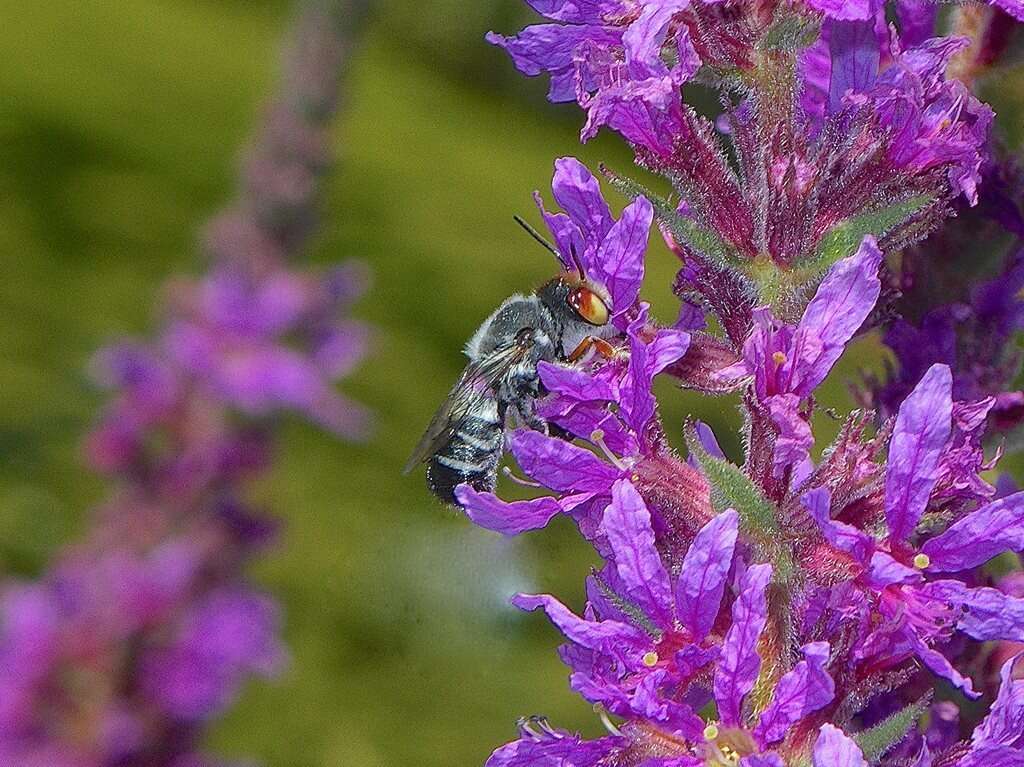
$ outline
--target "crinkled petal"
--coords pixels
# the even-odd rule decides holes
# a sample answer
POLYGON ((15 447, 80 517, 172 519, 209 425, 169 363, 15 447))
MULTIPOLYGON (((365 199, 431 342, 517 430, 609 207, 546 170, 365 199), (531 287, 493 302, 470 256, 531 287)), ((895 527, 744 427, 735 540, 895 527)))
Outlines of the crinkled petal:
POLYGON ((682 358, 686 353, 690 344, 690 334, 684 331, 672 329, 659 329, 648 347, 647 362, 647 369, 652 378, 662 372, 670 365, 682 358))
POLYGON ((966 613, 959 619, 957 627, 972 637, 981 641, 1000 640, 1024 642, 1024 599, 1010 597, 995 589, 989 588, 970 589, 968 598, 963 604, 966 613))
POLYGON ((744 757, 740 762, 740 767, 786 767, 785 763, 777 754, 771 753, 744 757))
POLYGON ((870 588, 876 591, 880 591, 886 587, 892 585, 913 583, 921 580, 922 576, 919 571, 901 563, 885 552, 881 551, 873 551, 866 576, 870 588))
POLYGON ((902 45, 907 47, 918 46, 933 35, 938 12, 938 4, 930 0, 898 0, 897 7, 897 13, 900 29, 900 41, 902 45))
POLYGON ((552 20, 582 24, 604 24, 606 14, 620 9, 621 4, 615 0, 527 0, 528 4, 538 13, 552 20))
POLYGON ((952 374, 947 365, 933 365, 900 406, 889 448, 885 481, 885 513, 891 540, 901 542, 907 540, 914 531, 926 507, 938 476, 937 470, 939 459, 950 435, 952 407, 952 374))
POLYGON ((694 642, 701 642, 712 629, 719 611, 732 561, 738 533, 738 513, 732 508, 716 516, 700 530, 686 553, 675 588, 676 616, 681 625, 690 632, 694 642))
POLYGON ((738 595, 732 610, 733 621, 722 646, 722 656, 714 677, 714 694, 717 701, 721 720, 727 726, 739 726, 743 700, 756 681, 761 665, 761 659, 757 652, 757 645, 767 618, 767 600, 766 591, 772 576, 772 567, 768 564, 757 564, 747 569, 738 587, 738 595))
POLYGON ((864 20, 871 19, 883 5, 883 0, 807 0, 808 4, 830 18, 840 20, 864 20))
POLYGON ((880 292, 879 267, 883 256, 873 236, 866 236, 854 255, 840 261, 833 266, 808 305, 794 335, 790 357, 785 364, 784 370, 791 382, 786 389, 804 397, 810 394, 824 379, 843 352, 846 345, 863 323, 874 307, 880 292))
MULTIPOLYGON (((602 196, 598 181, 589 170, 575 157, 563 157, 556 160, 552 188, 555 199, 561 207, 580 228, 587 243, 601 243, 612 228, 614 223, 610 209, 602 196)), ((583 258, 584 254, 580 252, 579 256, 583 258)))
POLYGON ((1001 667, 1000 674, 1001 683, 998 695, 988 715, 976 729, 972 738, 976 747, 988 744, 995 744, 1019 747, 1024 745, 1024 671, 1024 654, 1019 654, 1009 660, 1001 667))
POLYGON ((813 767, 868 767, 868 763, 856 743, 838 728, 830 724, 824 724, 815 743, 812 760, 813 767))
POLYGON ((1019 21, 1024 22, 1024 1, 1020 0, 989 0, 990 3, 1001 9, 1019 21))
POLYGON ((478 491, 465 483, 457 487, 455 491, 456 498, 470 520, 479 526, 506 535, 517 535, 524 532, 545 527, 555 515, 563 511, 561 504, 554 498, 544 497, 523 501, 506 502, 491 493, 478 491))
POLYGON ((506 50, 518 70, 529 76, 535 76, 545 72, 551 73, 552 77, 548 98, 554 102, 573 101, 576 97, 573 58, 577 48, 585 42, 601 45, 613 45, 621 43, 621 31, 603 26, 590 25, 537 24, 527 27, 514 37, 507 37, 491 32, 486 35, 487 41, 506 50))
POLYGON ((776 686, 770 703, 762 714, 753 734, 762 745, 770 745, 783 739, 792 725, 811 713, 820 709, 832 701, 835 694, 835 685, 825 668, 829 660, 830 648, 828 642, 816 642, 803 646, 802 651, 805 659, 797 664, 791 671, 782 676, 776 686))
POLYGON ((975 748, 955 763, 955 767, 1024 767, 1024 751, 1004 746, 986 744, 975 748))
POLYGON ((774 443, 772 460, 775 477, 781 476, 786 468, 801 463, 809 456, 809 452, 814 442, 810 424, 800 412, 800 397, 794 394, 789 393, 770 396, 765 402, 772 420, 778 432, 774 443))
POLYGON ((658 627, 669 628, 672 624, 672 593, 668 574, 656 549, 650 514, 641 496, 628 480, 620 479, 612 487, 612 500, 605 512, 603 526, 613 553, 617 571, 627 591, 627 595, 658 627))
POLYGON ((971 679, 961 674, 942 653, 929 647, 913 631, 907 631, 903 634, 920 660, 934 673, 950 682, 964 693, 968 698, 975 699, 980 697, 981 693, 975 691, 971 679))
POLYGON ((601 460, 591 452, 574 444, 528 429, 519 429, 509 435, 509 447, 523 471, 532 478, 558 492, 576 491, 607 492, 619 475, 619 471, 601 460))
POLYGON ((829 111, 833 113, 841 109, 843 96, 849 90, 860 92, 866 90, 873 84, 878 71, 880 56, 879 42, 875 32, 873 19, 858 21, 837 21, 830 24, 831 75, 829 101, 829 111))
POLYGON ((589 621, 577 616, 560 602, 550 595, 538 595, 518 594, 510 600, 514 606, 525 611, 533 611, 539 608, 543 609, 553 624, 572 642, 583 647, 617 657, 621 657, 631 651, 642 651, 651 645, 650 637, 642 630, 630 625, 611 620, 599 621, 589 621))
POLYGON ((577 402, 599 401, 615 401, 615 394, 608 382, 597 378, 582 370, 575 368, 541 361, 538 365, 538 371, 541 381, 548 392, 561 395, 577 402))
POLYGON ((1024 492, 1019 492, 988 504, 960 520, 940 535, 928 541, 922 547, 922 551, 931 558, 930 572, 953 572, 973 568, 1007 550, 1024 551, 1024 492))
POLYGON ((494 751, 485 763, 485 767, 596 767, 611 753, 628 745, 626 738, 610 736, 591 741, 583 740, 580 736, 563 731, 530 726, 526 723, 522 730, 520 739, 507 744, 494 751))
POLYGON ((832 520, 830 514, 830 494, 828 488, 820 487, 806 493, 801 497, 801 502, 818 525, 829 544, 839 550, 848 553, 859 563, 866 564, 870 561, 875 545, 874 539, 866 533, 850 525, 832 520))
POLYGON ((668 731, 682 734, 687 740, 698 741, 702 738, 705 723, 689 706, 668 699, 660 694, 659 689, 665 681, 666 673, 663 669, 647 675, 637 687, 630 703, 633 712, 648 721, 659 724, 668 731))
POLYGON ((653 207, 647 199, 640 196, 624 209, 619 220, 612 225, 599 249, 594 263, 585 265, 589 276, 606 286, 612 299, 613 315, 621 315, 634 305, 638 297, 644 274, 644 259, 653 217, 653 207))

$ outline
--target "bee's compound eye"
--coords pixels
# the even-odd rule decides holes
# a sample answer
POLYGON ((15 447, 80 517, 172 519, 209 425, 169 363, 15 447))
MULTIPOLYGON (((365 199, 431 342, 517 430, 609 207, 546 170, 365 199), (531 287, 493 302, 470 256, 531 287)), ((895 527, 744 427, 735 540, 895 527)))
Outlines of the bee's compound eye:
POLYGON ((603 299, 587 287, 579 287, 572 290, 568 297, 568 303, 583 320, 590 324, 597 326, 602 326, 608 323, 610 316, 609 308, 603 299))

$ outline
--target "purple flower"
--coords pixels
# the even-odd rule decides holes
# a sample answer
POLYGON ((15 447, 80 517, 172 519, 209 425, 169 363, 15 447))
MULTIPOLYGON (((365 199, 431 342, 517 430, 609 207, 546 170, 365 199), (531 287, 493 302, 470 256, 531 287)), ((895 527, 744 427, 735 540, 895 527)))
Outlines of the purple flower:
POLYGON ((277 604, 248 585, 244 569, 275 526, 242 502, 248 482, 269 460, 274 414, 290 408, 351 437, 365 432, 367 413, 334 391, 334 381, 348 374, 364 354, 368 330, 345 315, 366 281, 354 264, 326 275, 305 275, 287 265, 310 236, 319 177, 327 165, 327 119, 332 115, 338 68, 350 29, 324 7, 314 3, 301 15, 287 80, 248 159, 239 201, 211 225, 205 244, 214 264, 209 274, 193 284, 175 283, 170 291, 172 312, 154 344, 124 343, 97 354, 93 375, 114 394, 87 446, 94 465, 114 478, 115 490, 94 515, 83 539, 60 552, 49 570, 35 584, 7 585, 0 611, 0 763, 28 767, 111 767, 115 765, 158 764, 162 767, 227 767, 198 753, 206 724, 230 704, 248 678, 273 675, 283 662, 277 604))
POLYGON ((916 654, 933 672, 948 679, 972 696, 974 692, 970 680, 958 672, 932 645, 948 641, 956 630, 979 640, 1012 639, 1024 636, 1024 600, 1017 600, 991 588, 971 588, 957 580, 928 581, 924 574, 955 573, 980 565, 1003 551, 1024 549, 1024 494, 1012 495, 971 512, 941 534, 925 542, 916 556, 909 543, 932 497, 940 476, 940 460, 950 441, 950 421, 953 407, 949 369, 939 365, 933 366, 900 408, 890 443, 886 472, 884 508, 889 530, 884 548, 867 533, 831 518, 829 494, 823 487, 804 495, 804 503, 830 545, 852 557, 863 568, 857 582, 869 596, 882 619, 881 625, 863 638, 856 655, 862 659, 877 655, 898 659, 902 653, 916 654))
POLYGON ((534 193, 538 208, 553 237, 564 268, 574 272, 580 265, 588 278, 606 288, 611 302, 612 322, 623 331, 635 309, 644 275, 644 260, 653 214, 652 206, 643 196, 639 197, 624 209, 619 220, 615 221, 602 195, 597 181, 587 168, 574 157, 556 159, 552 188, 555 199, 565 212, 549 213, 545 209, 539 193, 534 193))
POLYGON ((676 16, 690 6, 689 0, 629 2, 625 0, 600 0, 596 2, 531 2, 533 8, 554 22, 530 26, 511 38, 489 32, 487 40, 505 49, 521 72, 533 77, 547 71, 551 77, 549 100, 559 102, 575 99, 588 111, 588 121, 582 132, 583 140, 593 137, 601 125, 608 124, 629 136, 631 124, 636 121, 638 113, 667 113, 679 107, 680 87, 695 74, 701 62, 690 40, 686 25, 676 22, 676 16), (666 51, 674 63, 666 64, 666 51))
POLYGON ((827 672, 829 645, 823 642, 808 644, 802 650, 804 658, 778 680, 766 706, 754 720, 745 718, 743 701, 753 688, 761 665, 757 649, 767 618, 766 590, 773 574, 770 565, 751 565, 738 575, 731 625, 719 649, 692 643, 715 621, 730 565, 739 521, 734 511, 723 512, 703 529, 689 550, 676 584, 674 601, 668 576, 654 547, 649 520, 638 497, 613 500, 604 519, 609 531, 616 525, 633 533, 612 534, 618 588, 592 587, 586 618, 580 619, 551 597, 519 595, 514 603, 524 609, 542 608, 571 642, 562 648, 562 658, 573 668, 572 685, 589 700, 628 720, 616 733, 623 737, 587 743, 563 734, 541 738, 534 733, 495 752, 488 765, 528 764, 498 759, 519 756, 532 744, 544 742, 544 756, 556 753, 573 764, 572 757, 605 758, 608 764, 625 764, 631 750, 642 752, 645 743, 662 743, 667 765, 698 765, 727 757, 722 752, 741 748, 745 764, 778 764, 778 757, 768 749, 786 738, 792 727, 833 701, 835 687, 827 672), (714 693, 721 722, 708 726, 686 705, 667 694, 674 689, 676 699, 703 666, 715 662, 714 693))
POLYGON ((601 523, 608 536, 610 566, 591 580, 586 618, 579 618, 550 596, 518 595, 512 602, 526 611, 542 608, 571 642, 562 651, 563 660, 573 668, 572 686, 593 703, 600 703, 619 716, 657 716, 666 723, 699 733, 702 728, 690 710, 660 696, 659 690, 674 688, 686 682, 717 657, 718 649, 706 641, 716 621, 731 568, 739 521, 735 511, 723 512, 706 525, 697 535, 687 553, 678 576, 671 579, 657 551, 650 514, 638 492, 625 480, 617 481, 601 523))
POLYGON ((754 329, 744 345, 744 357, 741 363, 720 373, 723 380, 752 375, 754 395, 768 413, 777 431, 772 463, 777 475, 806 459, 813 442, 810 424, 800 405, 824 379, 875 305, 881 288, 877 274, 882 256, 873 237, 867 237, 854 255, 837 263, 823 280, 796 327, 779 324, 767 308, 754 311, 754 329))

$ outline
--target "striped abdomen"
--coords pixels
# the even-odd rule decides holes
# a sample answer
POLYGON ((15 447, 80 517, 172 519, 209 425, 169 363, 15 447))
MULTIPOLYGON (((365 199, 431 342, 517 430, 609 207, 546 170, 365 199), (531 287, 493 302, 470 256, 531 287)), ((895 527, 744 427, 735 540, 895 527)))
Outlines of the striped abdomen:
POLYGON ((460 484, 467 483, 479 491, 494 491, 496 484, 496 472, 503 450, 504 429, 498 415, 496 402, 490 400, 480 411, 465 418, 451 438, 429 461, 427 472, 427 482, 433 493, 446 503, 457 505, 453 490, 460 484))

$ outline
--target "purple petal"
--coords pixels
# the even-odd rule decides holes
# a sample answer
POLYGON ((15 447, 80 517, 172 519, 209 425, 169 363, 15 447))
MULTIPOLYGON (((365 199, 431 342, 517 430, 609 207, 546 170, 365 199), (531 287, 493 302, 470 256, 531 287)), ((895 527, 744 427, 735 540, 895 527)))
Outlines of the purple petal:
POLYGON ((639 18, 628 27, 623 36, 626 61, 631 77, 638 78, 667 73, 667 68, 661 57, 665 39, 674 15, 687 8, 690 4, 689 0, 659 0, 659 2, 647 4, 639 18))
POLYGON ((866 576, 870 588, 876 591, 880 591, 886 587, 891 585, 912 583, 920 581, 922 577, 920 572, 897 561, 890 555, 882 551, 874 551, 871 557, 870 564, 866 576))
POLYGON ((1024 550, 1024 492, 1019 492, 991 503, 965 517, 938 536, 928 541, 922 546, 922 550, 931 560, 930 572, 953 572, 973 568, 1007 550, 1018 551, 1024 550))
POLYGON ((570 22, 578 24, 603 24, 605 16, 609 10, 616 8, 618 4, 612 3, 607 0, 527 0, 528 4, 538 13, 552 20, 570 22))
POLYGON ((620 479, 612 487, 612 500, 605 512, 603 526, 612 549, 617 570, 629 596, 657 626, 665 628, 672 626, 671 606, 672 596, 669 578, 655 545, 650 513, 640 495, 628 480, 620 479))
POLYGON ((577 616, 560 602, 550 595, 538 595, 518 594, 510 600, 514 606, 525 611, 533 611, 539 608, 543 609, 553 624, 572 642, 582 647, 616 657, 622 657, 626 651, 641 652, 651 645, 650 637, 643 631, 630 625, 611 620, 601 621, 588 621, 577 616))
POLYGON ((689 630, 695 643, 702 641, 710 631, 718 614, 731 565, 738 533, 738 514, 735 510, 729 509, 716 516, 700 530, 686 553, 675 589, 677 618, 682 625, 689 630))
POLYGON ((665 730, 682 734, 686 739, 696 741, 703 738, 704 722, 689 706, 665 698, 659 692, 659 688, 663 684, 666 674, 662 669, 647 675, 638 686, 630 703, 633 713, 649 721, 661 725, 665 730))
POLYGON ((564 440, 549 437, 540 432, 521 428, 509 435, 509 447, 523 471, 532 478, 557 492, 566 492, 571 490, 589 492, 607 492, 619 476, 618 470, 602 461, 589 451, 564 440))
POLYGON ((564 731, 559 731, 548 728, 532 727, 527 723, 521 726, 521 738, 494 751, 485 763, 485 767, 553 767, 564 765, 575 767, 597 767, 613 752, 628 745, 626 738, 610 736, 591 741, 582 740, 580 736, 564 731))
POLYGON ((1000 640, 1024 642, 1024 599, 1012 597, 994 588, 970 588, 960 581, 945 580, 928 583, 921 588, 922 593, 940 600, 961 611, 956 627, 979 641, 1000 640))
POLYGON ((606 286, 611 296, 613 315, 619 315, 631 308, 637 300, 644 275, 644 259, 653 217, 653 207, 647 199, 641 196, 624 209, 619 220, 612 225, 601 245, 594 262, 587 266, 588 275, 606 286))
POLYGON ((561 265, 565 270, 574 271, 576 267, 572 260, 571 255, 574 250, 578 253, 583 253, 585 246, 583 235, 578 226, 565 213, 551 213, 546 210, 541 195, 535 191, 533 197, 541 216, 552 235, 561 265))
POLYGON ((646 426, 654 414, 657 404, 652 389, 653 379, 648 362, 648 345, 639 337, 647 320, 642 316, 629 325, 630 349, 630 356, 628 374, 622 381, 619 402, 623 419, 636 434, 641 435, 645 432, 646 426))
POLYGON ((773 753, 767 753, 765 754, 745 757, 740 762, 740 767, 787 767, 779 756, 773 753))
POLYGON ((757 645, 767 618, 767 605, 766 590, 772 576, 772 567, 768 563, 750 566, 744 575, 738 589, 739 593, 732 609, 733 623, 725 638, 722 648, 722 656, 714 680, 714 693, 718 704, 720 720, 727 726, 736 726, 740 724, 743 698, 752 689, 760 670, 761 660, 757 652, 757 645))
POLYGON ((866 20, 872 18, 882 4, 882 0, 808 0, 808 5, 818 10, 830 18, 840 20, 866 20))
POLYGON ((792 393, 769 396, 765 401, 770 415, 778 431, 772 453, 773 472, 776 477, 781 477, 786 468, 802 463, 809 457, 809 452, 814 442, 810 424, 800 413, 800 398, 792 393))
POLYGON ((579 402, 598 401, 613 401, 616 397, 609 383, 578 369, 541 361, 538 365, 538 370, 541 380, 548 392, 560 395, 579 402))
POLYGON ((825 642, 815 642, 801 648, 805 658, 781 678, 777 684, 768 708, 763 712, 753 735, 764 745, 769 745, 783 739, 791 726, 807 715, 822 708, 833 700, 835 693, 835 686, 825 667, 829 660, 830 646, 825 642))
POLYGON ((909 47, 918 46, 933 35, 939 5, 931 0, 898 0, 897 7, 897 12, 900 28, 900 41, 902 45, 909 47))
POLYGON ((955 763, 955 767, 1024 767, 1024 751, 1003 746, 985 744, 975 748, 955 763))
POLYGON ((952 394, 952 376, 948 366, 934 364, 900 406, 889 448, 885 482, 885 509, 890 538, 895 541, 906 541, 914 531, 926 507, 937 478, 937 464, 951 432, 952 394))
POLYGON ((518 70, 529 76, 536 76, 546 71, 552 74, 551 86, 548 97, 553 102, 571 101, 576 99, 573 57, 576 49, 585 42, 609 45, 621 42, 621 32, 601 26, 582 25, 539 24, 527 27, 514 37, 507 37, 491 32, 486 35, 486 41, 506 50, 518 70))
POLYGON ((555 498, 544 497, 523 501, 506 502, 491 493, 477 491, 469 485, 463 484, 456 488, 455 495, 460 505, 472 521, 480 527, 510 536, 545 527, 555 515, 564 510, 555 498))
POLYGON ((601 193, 597 178, 575 157, 564 157, 556 160, 552 187, 555 199, 561 207, 580 228, 587 243, 596 245, 604 240, 613 226, 612 214, 601 193))
POLYGON ((703 448, 710 456, 724 460, 727 460, 726 456, 722 450, 711 427, 702 421, 696 421, 694 425, 698 440, 703 448))
POLYGON ((682 358, 686 353, 690 344, 690 334, 684 331, 669 329, 659 329, 656 334, 654 340, 648 345, 647 364, 648 373, 653 377, 661 373, 670 365, 682 358))
POLYGON ((882 255, 874 238, 867 235, 854 255, 840 261, 833 266, 808 305, 794 335, 791 355, 783 367, 790 381, 789 390, 803 397, 809 395, 824 379, 842 353, 846 344, 853 336, 873 309, 880 292, 878 273, 882 255))
POLYGON ((990 3, 1001 9, 1019 21, 1024 21, 1024 2, 1021 0, 990 0, 990 3))
POLYGON ((824 724, 814 746, 812 763, 814 767, 868 767, 868 764, 856 743, 839 729, 830 724, 824 724))
POLYGON ((1022 664, 1024 655, 1018 654, 1003 665, 1000 672, 1001 683, 998 695, 988 715, 976 729, 973 735, 973 741, 976 747, 986 744, 997 744, 1009 746, 1021 746, 1024 742, 1024 679, 1020 679, 1019 670, 1024 671, 1022 664))
POLYGON ((875 32, 873 19, 862 21, 836 21, 831 24, 829 41, 832 61, 829 101, 829 111, 835 113, 841 109, 843 96, 849 90, 856 92, 864 91, 873 84, 878 71, 880 56, 879 42, 875 32))
POLYGON ((975 691, 971 679, 961 674, 942 653, 929 647, 913 632, 908 631, 903 634, 920 660, 935 674, 949 681, 964 693, 968 698, 975 699, 980 697, 981 693, 975 691))
POLYGON ((866 565, 870 560, 875 547, 875 541, 870 535, 852 526, 832 520, 830 514, 830 494, 827 488, 821 486, 805 494, 800 498, 803 504, 820 528, 827 542, 836 549, 848 553, 858 562, 866 565))

